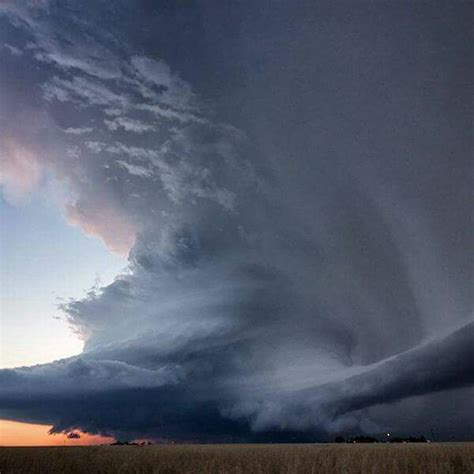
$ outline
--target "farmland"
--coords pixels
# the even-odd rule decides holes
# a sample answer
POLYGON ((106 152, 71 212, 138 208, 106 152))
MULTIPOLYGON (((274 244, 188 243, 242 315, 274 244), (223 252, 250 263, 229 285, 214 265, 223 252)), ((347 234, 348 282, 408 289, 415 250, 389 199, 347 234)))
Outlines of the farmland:
POLYGON ((172 474, 194 473, 198 474, 217 473, 266 473, 334 473, 359 474, 380 473, 387 474, 410 473, 474 473, 474 443, 375 444, 328 444, 196 445, 117 446, 0 448, 0 470, 1 474, 20 473, 50 474, 61 473, 103 473, 161 473, 172 474))

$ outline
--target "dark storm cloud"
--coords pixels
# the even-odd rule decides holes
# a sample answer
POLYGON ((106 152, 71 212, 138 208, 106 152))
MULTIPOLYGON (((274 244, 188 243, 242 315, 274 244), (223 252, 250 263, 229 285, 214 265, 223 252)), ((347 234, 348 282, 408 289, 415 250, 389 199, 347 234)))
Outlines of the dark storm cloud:
MULTIPOLYGON (((429 6, 414 6, 410 15, 397 6, 316 6, 306 2, 232 6, 232 24, 227 24, 221 4, 116 4, 32 1, 20 7, 15 1, 2 4, 6 72, 28 88, 16 89, 13 81, 2 81, 2 183, 9 199, 19 199, 47 179, 55 179, 68 189, 62 204, 69 222, 102 239, 112 251, 129 255, 129 268, 109 286, 92 288, 85 298, 61 306, 73 328, 86 339, 82 355, 46 365, 0 371, 2 417, 52 423, 56 432, 78 430, 126 437, 152 437, 189 439, 285 439, 327 436, 340 431, 381 431, 393 425, 403 430, 429 429, 430 411, 414 425, 398 423, 402 412, 439 392, 440 405, 453 395, 465 399, 473 382, 472 268, 469 256, 469 142, 466 85, 460 78, 470 73, 465 64, 467 28, 461 6, 439 5, 444 15, 429 6), (96 18, 111 18, 99 29, 96 18), (391 413, 379 407, 390 403, 391 413)), ((473 436, 460 428, 458 436, 473 436)))
MULTIPOLYGON (((474 384, 474 347, 472 343, 474 335, 474 323, 469 324, 444 337, 419 346, 413 349, 365 367, 354 370, 354 375, 349 371, 341 380, 331 381, 316 387, 311 387, 298 392, 290 390, 290 395, 283 398, 278 416, 273 422, 280 423, 286 416, 288 425, 294 429, 305 427, 319 419, 322 425, 328 420, 332 422, 342 415, 375 405, 393 402, 407 397, 468 386, 474 384), (301 406, 306 407, 302 412, 301 406)), ((256 414, 257 418, 265 419, 265 406, 269 401, 270 419, 275 408, 274 402, 268 399, 262 400, 262 405, 256 414)))

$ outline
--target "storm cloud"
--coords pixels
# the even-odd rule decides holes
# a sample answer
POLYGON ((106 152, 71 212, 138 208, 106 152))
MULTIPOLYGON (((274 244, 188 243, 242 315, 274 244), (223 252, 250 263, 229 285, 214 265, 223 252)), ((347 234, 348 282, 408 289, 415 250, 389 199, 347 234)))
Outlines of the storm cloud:
POLYGON ((459 399, 457 419, 473 417, 466 409, 474 381, 470 184, 469 81, 473 73, 467 61, 472 40, 464 5, 395 4, 283 2, 225 6, 217 2, 115 2, 33 2, 4 2, 0 7, 2 27, 1 137, 2 189, 13 203, 52 185, 61 190, 57 199, 69 223, 102 240, 111 251, 128 256, 128 268, 108 286, 93 286, 83 299, 66 301, 61 307, 66 319, 86 343, 82 355, 48 364, 0 371, 0 415, 5 418, 51 423, 55 432, 76 430, 130 438, 146 437, 191 440, 325 439, 338 432, 429 431, 435 422, 441 437, 473 437, 467 426, 453 427, 453 416, 441 413, 453 395, 459 399), (422 403, 424 412, 406 423, 401 414, 422 403))

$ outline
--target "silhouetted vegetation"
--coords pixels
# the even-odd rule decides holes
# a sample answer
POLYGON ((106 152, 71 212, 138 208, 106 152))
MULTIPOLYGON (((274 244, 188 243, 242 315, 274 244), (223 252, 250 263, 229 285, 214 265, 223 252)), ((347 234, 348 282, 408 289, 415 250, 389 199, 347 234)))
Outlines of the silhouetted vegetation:
POLYGON ((348 438, 347 441, 349 443, 377 443, 378 441, 377 439, 369 436, 368 436, 361 435, 350 438, 348 438))
POLYGON ((390 442, 393 443, 425 443, 429 441, 423 436, 419 436, 421 437, 410 437, 406 438, 396 437, 390 439, 390 442))
POLYGON ((152 444, 152 443, 148 441, 135 442, 123 441, 119 441, 120 440, 110 443, 110 446, 147 446, 152 444))
POLYGON ((429 442, 424 436, 414 437, 413 436, 404 438, 405 437, 393 437, 382 440, 369 436, 360 435, 353 437, 345 438, 341 436, 336 437, 335 440, 336 443, 377 443, 381 442, 400 443, 424 443, 429 442))

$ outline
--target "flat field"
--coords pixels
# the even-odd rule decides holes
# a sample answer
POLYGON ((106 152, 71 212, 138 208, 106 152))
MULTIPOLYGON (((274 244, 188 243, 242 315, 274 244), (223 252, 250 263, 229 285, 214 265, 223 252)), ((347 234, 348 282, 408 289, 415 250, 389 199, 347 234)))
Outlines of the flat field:
POLYGON ((422 474, 461 473, 474 474, 474 443, 432 443, 428 444, 314 444, 210 445, 157 445, 141 447, 131 446, 55 447, 0 448, 0 474, 21 473, 55 474, 82 473, 92 474, 99 473, 154 473, 179 474, 238 473, 242 474, 277 473, 312 473, 379 474, 418 473, 422 474))

